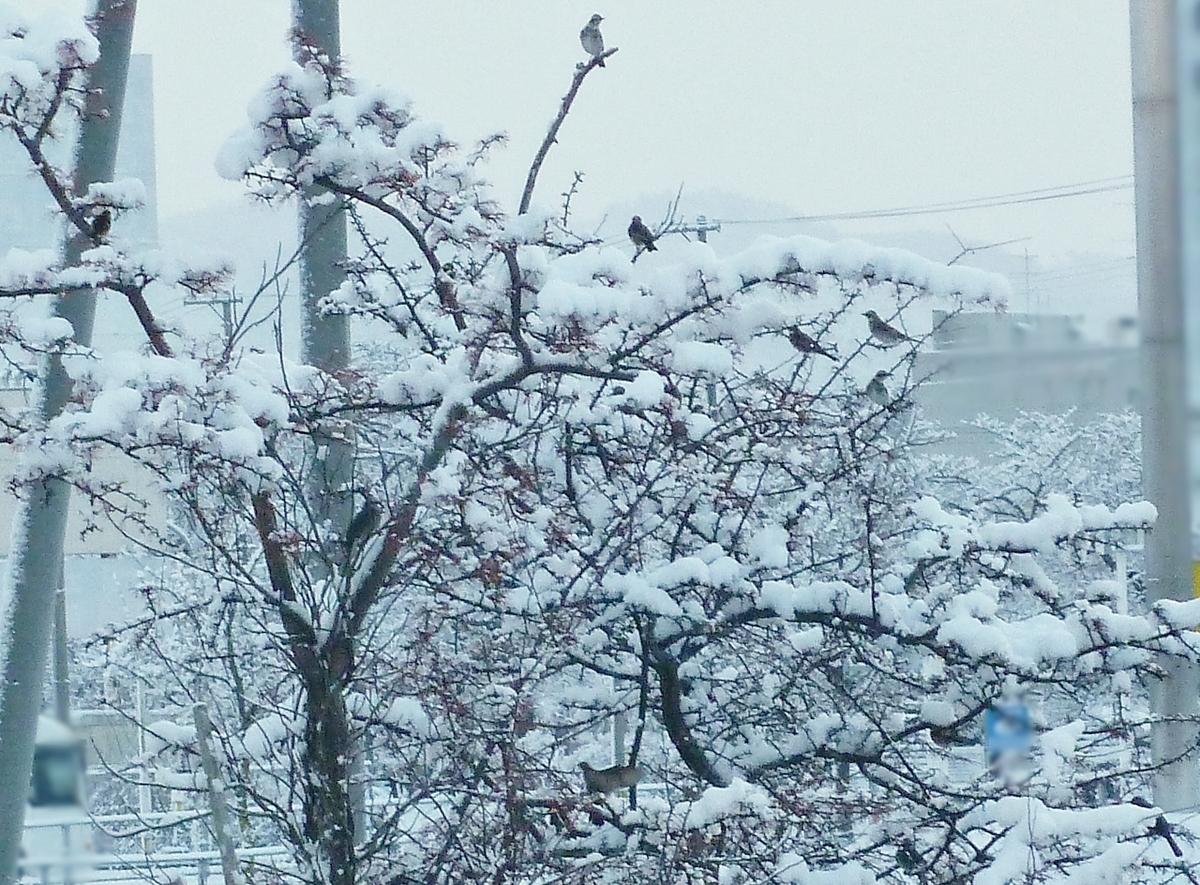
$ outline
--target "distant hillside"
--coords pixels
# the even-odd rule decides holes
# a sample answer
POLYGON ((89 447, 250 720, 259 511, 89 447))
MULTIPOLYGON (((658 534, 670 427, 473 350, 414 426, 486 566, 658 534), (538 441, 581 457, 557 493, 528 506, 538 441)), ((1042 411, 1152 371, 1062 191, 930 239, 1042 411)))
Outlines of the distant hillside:
MULTIPOLYGON (((708 234, 708 243, 718 255, 734 254, 764 235, 783 236, 802 234, 832 240, 853 237, 876 244, 904 248, 936 261, 952 261, 1001 273, 1011 281, 1013 296, 1010 306, 1013 311, 1082 316, 1088 337, 1101 337, 1114 317, 1136 315, 1136 265, 1131 255, 1096 253, 1073 254, 1050 259, 1026 254, 1021 243, 983 250, 989 244, 964 237, 965 246, 979 250, 966 255, 949 227, 917 229, 870 230, 867 222, 815 223, 782 220, 801 214, 792 207, 715 190, 690 192, 684 189, 676 218, 693 224, 699 214, 723 223, 720 231, 708 234)), ((277 260, 288 260, 296 246, 295 212, 291 207, 270 208, 247 199, 166 218, 161 221, 160 239, 164 247, 187 254, 226 258, 238 269, 238 294, 244 298, 257 289, 265 273, 273 270, 277 260)), ((635 213, 656 230, 663 222, 676 194, 666 191, 611 205, 603 217, 573 217, 572 223, 579 232, 632 251, 624 231, 635 213)), ((187 305, 178 297, 159 305, 167 322, 182 326, 219 328, 218 312, 210 307, 187 305)), ((285 339, 290 349, 297 344, 296 315, 285 309, 285 339)), ((657 261, 671 261, 672 246, 685 240, 676 234, 663 239, 657 261)), ((279 282, 288 297, 296 292, 298 278, 293 268, 279 282)), ((264 329, 256 345, 271 347, 269 329, 264 329)), ((404 239, 381 227, 400 246, 404 239)), ((293 298, 284 302, 294 309, 293 298)))

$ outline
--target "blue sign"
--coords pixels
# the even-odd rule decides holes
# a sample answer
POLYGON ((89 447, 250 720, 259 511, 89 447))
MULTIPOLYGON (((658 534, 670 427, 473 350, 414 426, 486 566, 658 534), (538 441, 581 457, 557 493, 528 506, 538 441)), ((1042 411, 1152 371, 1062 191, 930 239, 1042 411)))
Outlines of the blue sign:
POLYGON ((1029 709, 1025 704, 1004 704, 986 710, 984 714, 984 730, 985 744, 989 754, 1008 752, 1026 753, 1032 745, 1032 728, 1029 709))

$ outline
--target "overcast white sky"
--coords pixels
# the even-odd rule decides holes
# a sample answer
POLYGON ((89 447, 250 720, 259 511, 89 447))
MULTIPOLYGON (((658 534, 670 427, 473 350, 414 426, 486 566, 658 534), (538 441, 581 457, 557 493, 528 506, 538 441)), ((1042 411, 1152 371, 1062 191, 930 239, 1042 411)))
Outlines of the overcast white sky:
MULTIPOLYGON (((815 214, 921 205, 1127 176, 1132 173, 1127 2, 1123 0, 789 0, 657 2, 626 0, 438 0, 342 0, 343 48, 355 75, 383 82, 412 96, 419 114, 442 121, 452 137, 464 142, 500 129, 512 138, 490 167, 501 195, 515 205, 526 167, 582 55, 576 34, 593 11, 601 12, 606 43, 621 49, 608 66, 590 77, 543 172, 540 198, 554 203, 576 169, 588 175, 577 206, 584 216, 653 193, 717 189, 782 204, 794 213, 815 214)), ((232 199, 240 190, 217 179, 211 162, 222 139, 243 121, 247 99, 288 56, 289 0, 140 0, 134 50, 154 54, 161 216, 232 199)), ((1072 250, 1133 253, 1132 189, 1098 195, 894 222, 905 227, 941 228, 947 221, 974 243, 1031 236, 1026 245, 1040 255, 1072 250)), ((81 7, 80 0, 26 0, 40 6, 81 7)))

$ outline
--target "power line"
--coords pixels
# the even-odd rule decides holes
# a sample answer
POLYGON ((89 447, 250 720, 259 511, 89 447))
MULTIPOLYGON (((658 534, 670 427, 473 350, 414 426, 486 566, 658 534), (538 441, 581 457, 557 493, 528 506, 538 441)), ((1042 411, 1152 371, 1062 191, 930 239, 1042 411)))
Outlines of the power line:
POLYGON ((1085 275, 1100 273, 1118 273, 1127 274, 1136 270, 1136 258, 1131 256, 1122 258, 1085 263, 1073 266, 1069 265, 1046 270, 1036 270, 1032 272, 1037 279, 1049 281, 1074 278, 1085 275))
POLYGON ((771 219, 722 219, 722 224, 743 225, 870 219, 925 215, 1048 201, 1129 189, 1133 188, 1132 175, 1047 188, 949 202, 874 210, 780 217, 771 219))

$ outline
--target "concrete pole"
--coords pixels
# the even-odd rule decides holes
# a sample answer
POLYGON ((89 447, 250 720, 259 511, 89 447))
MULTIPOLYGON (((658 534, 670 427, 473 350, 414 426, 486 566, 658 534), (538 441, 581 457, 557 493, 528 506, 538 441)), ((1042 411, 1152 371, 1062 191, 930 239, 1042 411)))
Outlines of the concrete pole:
MULTIPOLYGON (((32 486, 16 517, 9 566, 10 592, 0 615, 0 628, 9 633, 3 647, 0 707, 0 885, 15 883, 36 733, 52 629, 55 594, 59 585, 70 485, 51 477, 32 486)), ((137 0, 96 0, 94 7, 101 57, 89 74, 90 100, 80 127, 74 182, 75 195, 85 194, 88 184, 112 179, 122 113, 137 0)), ((71 393, 72 383, 58 358, 51 356, 43 367, 37 407, 43 421, 61 414, 71 393)), ((72 324, 75 342, 90 344, 95 312, 95 294, 90 291, 74 291, 56 299, 56 313, 72 324)), ((64 246, 64 263, 77 264, 80 254, 92 245, 78 232, 64 246)))
MULTIPOLYGON (((1143 491, 1158 509, 1158 520, 1145 542, 1145 576, 1148 601, 1192 599, 1186 422, 1184 318, 1182 291, 1179 130, 1175 58, 1175 0, 1130 0, 1134 157, 1139 305, 1143 375, 1142 430, 1143 491)), ((1151 702, 1156 721, 1152 729, 1152 752, 1157 768, 1153 782, 1155 803, 1169 812, 1194 809, 1200 796, 1195 755, 1200 677, 1195 666, 1169 656, 1160 661, 1166 675, 1151 685, 1151 702)))
MULTIPOLYGON (((347 256, 347 221, 340 200, 329 202, 314 199, 324 194, 324 189, 314 186, 304 190, 299 222, 302 247, 300 259, 301 289, 303 301, 302 356, 304 362, 332 374, 338 374, 350 365, 350 329, 348 316, 323 315, 319 303, 346 280, 344 267, 347 256)), ((310 483, 310 494, 316 513, 344 531, 350 522, 353 498, 346 486, 351 482, 354 451, 349 428, 329 427, 328 432, 316 434, 317 453, 310 483)), ((341 58, 339 0, 293 0, 294 22, 299 42, 296 47, 297 59, 304 60, 303 42, 322 51, 337 65, 341 58)))
MULTIPOLYGON (((305 362, 329 372, 338 372, 348 366, 350 353, 349 319, 345 316, 323 316, 318 303, 346 280, 344 268, 347 251, 347 221, 339 200, 314 205, 312 199, 323 194, 323 188, 313 187, 305 191, 300 211, 300 235, 303 248, 301 255, 301 286, 304 300, 303 355, 305 362)), ((341 51, 339 13, 339 0, 294 0, 294 20, 299 39, 324 52, 336 64, 340 64, 341 51)), ((297 55, 300 60, 303 54, 297 46, 297 55)))
MULTIPOLYGON (((300 260, 301 288, 303 300, 302 357, 304 362, 336 376, 350 365, 351 342, 349 316, 322 314, 319 302, 346 281, 345 266, 347 255, 347 219, 339 199, 327 203, 313 198, 321 196, 324 189, 314 186, 305 190, 300 210, 300 235, 303 246, 300 260)), ((314 432, 316 450, 308 491, 313 512, 344 535, 352 519, 354 501, 352 488, 356 447, 353 426, 348 422, 337 422, 314 432)), ((340 0, 293 0, 294 23, 298 39, 325 53, 334 65, 341 65, 340 0)), ((349 792, 358 839, 366 832, 366 797, 361 775, 365 764, 359 748, 351 762, 349 792)), ((298 60, 303 60, 302 45, 295 46, 298 60)), ((338 580, 336 575, 328 574, 325 580, 338 580)))

